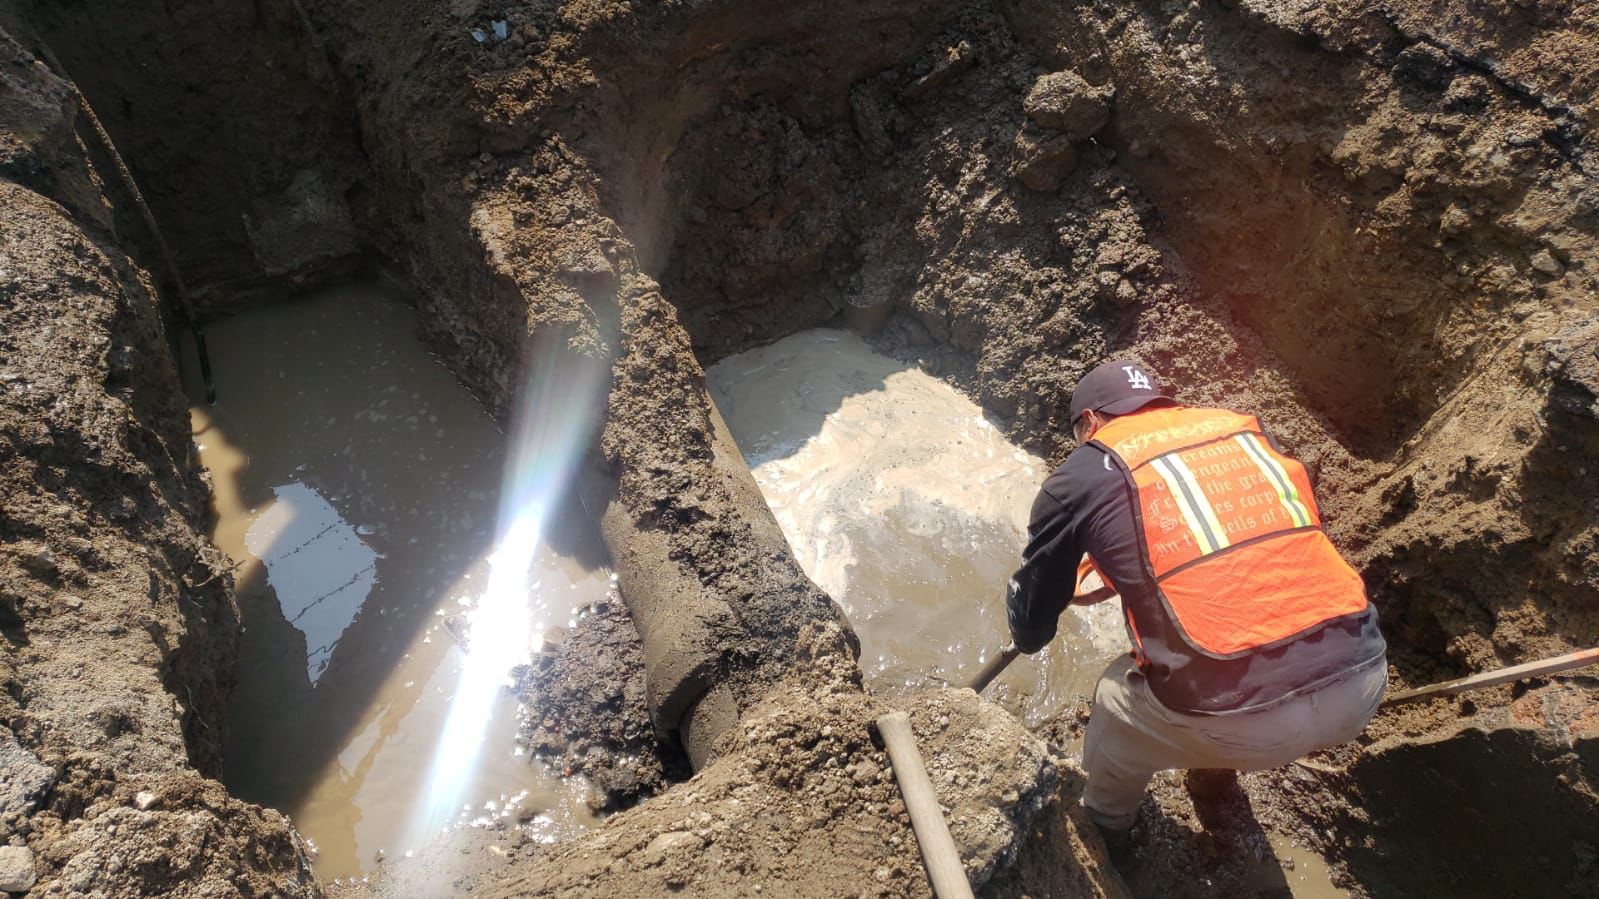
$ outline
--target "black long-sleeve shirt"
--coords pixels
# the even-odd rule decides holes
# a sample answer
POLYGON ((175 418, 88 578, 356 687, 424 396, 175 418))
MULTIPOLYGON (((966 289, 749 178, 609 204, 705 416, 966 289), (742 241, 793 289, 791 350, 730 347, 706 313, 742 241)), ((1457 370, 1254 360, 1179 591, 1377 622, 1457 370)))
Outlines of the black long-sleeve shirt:
POLYGON ((1056 634, 1058 617, 1070 602, 1081 557, 1089 552, 1115 588, 1128 591, 1148 579, 1140 555, 1132 502, 1125 476, 1107 452, 1089 443, 1077 449, 1043 483, 1032 508, 1022 566, 1010 580, 1006 608, 1015 645, 1030 653, 1045 646, 1056 634))
POLYGON ((1143 556, 1134 513, 1134 489, 1120 461, 1092 442, 1076 449, 1044 482, 1033 505, 1022 564, 1011 579, 1007 595, 1007 613, 1013 641, 1025 652, 1038 651, 1055 637, 1059 616, 1071 601, 1081 556, 1088 553, 1137 619, 1138 635, 1146 656, 1143 671, 1157 697, 1171 709, 1204 715, 1261 708, 1380 660, 1386 652, 1374 605, 1359 615, 1337 621, 1289 644, 1236 659, 1219 660, 1201 653, 1186 641, 1162 611, 1158 586, 1143 556))

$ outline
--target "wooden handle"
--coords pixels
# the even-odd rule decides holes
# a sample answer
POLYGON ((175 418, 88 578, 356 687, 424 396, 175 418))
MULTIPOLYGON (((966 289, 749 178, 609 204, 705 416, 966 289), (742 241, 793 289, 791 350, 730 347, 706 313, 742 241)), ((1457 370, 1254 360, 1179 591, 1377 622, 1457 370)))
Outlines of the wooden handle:
POLYGON ((1071 601, 1071 605, 1090 605, 1105 601, 1117 595, 1115 589, 1109 586, 1102 586, 1088 593, 1074 595, 1071 601))
POLYGON ((1532 662, 1409 690, 1390 695, 1382 704, 1386 707, 1418 700, 1433 696, 1449 695, 1506 683, 1526 678, 1557 673, 1599 663, 1599 646, 1540 661, 1532 662))
POLYGON ((895 711, 878 718, 876 722, 892 765, 934 892, 939 899, 972 899, 973 894, 920 754, 906 712, 895 711))
POLYGON ((987 662, 970 683, 969 688, 980 694, 985 688, 1017 658, 1021 651, 1012 643, 1008 643, 997 656, 987 662))

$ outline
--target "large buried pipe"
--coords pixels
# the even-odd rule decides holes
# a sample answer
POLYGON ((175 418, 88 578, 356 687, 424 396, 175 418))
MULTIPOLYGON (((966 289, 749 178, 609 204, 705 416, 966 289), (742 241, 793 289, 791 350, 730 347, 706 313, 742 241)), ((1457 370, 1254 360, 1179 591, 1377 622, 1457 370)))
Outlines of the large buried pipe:
POLYGON ((647 277, 629 276, 619 292, 622 355, 617 359, 603 450, 611 471, 591 473, 595 499, 605 494, 600 527, 615 564, 621 592, 643 644, 647 700, 659 734, 680 739, 696 770, 712 760, 717 739, 735 726, 744 707, 793 667, 799 636, 809 624, 837 624, 844 637, 837 651, 859 653, 841 611, 799 569, 754 477, 709 396, 687 334, 678 322, 676 310, 647 277))

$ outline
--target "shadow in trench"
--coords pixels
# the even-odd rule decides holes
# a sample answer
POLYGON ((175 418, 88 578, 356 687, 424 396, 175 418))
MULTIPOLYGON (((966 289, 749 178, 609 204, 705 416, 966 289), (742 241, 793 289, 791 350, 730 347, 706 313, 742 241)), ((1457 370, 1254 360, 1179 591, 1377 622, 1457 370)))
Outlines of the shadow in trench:
POLYGON ((1599 781, 1599 729, 1565 744, 1537 731, 1508 728, 1491 731, 1468 729, 1441 741, 1397 746, 1370 757, 1352 768, 1352 808, 1332 829, 1341 839, 1332 850, 1371 895, 1384 897, 1599 896, 1599 807, 1591 790, 1599 781))
POLYGON ((1342 896, 1342 892, 1308 893, 1291 887, 1269 835, 1258 819, 1250 799, 1236 781, 1195 795, 1189 792, 1198 830, 1161 807, 1172 802, 1175 791, 1161 784, 1169 775, 1160 775, 1152 787, 1161 796, 1147 798, 1133 832, 1130 859, 1118 868, 1131 894, 1139 899, 1161 899, 1220 896, 1285 897, 1293 895, 1342 896))

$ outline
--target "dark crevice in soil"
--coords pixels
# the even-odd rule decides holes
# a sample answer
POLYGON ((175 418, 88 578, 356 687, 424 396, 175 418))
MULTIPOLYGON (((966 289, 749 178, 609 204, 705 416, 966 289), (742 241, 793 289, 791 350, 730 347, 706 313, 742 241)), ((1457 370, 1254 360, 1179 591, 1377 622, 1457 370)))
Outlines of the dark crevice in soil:
MULTIPOLYGON (((33 6, 28 20, 40 39, 46 41, 93 107, 128 164, 163 230, 202 317, 217 316, 255 303, 351 278, 366 242, 357 227, 352 201, 359 199, 367 165, 348 111, 351 102, 297 11, 297 0, 270 0, 249 4, 143 2, 107 9, 73 0, 33 6)), ((110 184, 118 233, 149 269, 167 276, 137 211, 121 184, 110 184)))

